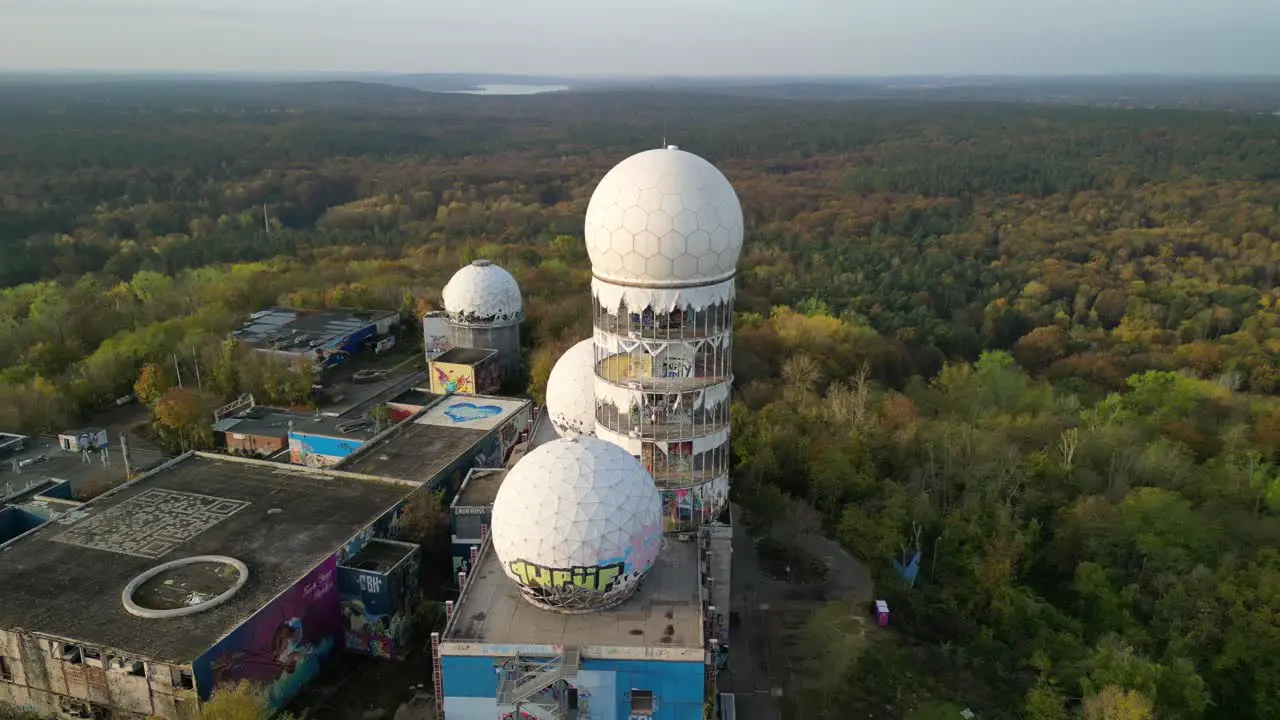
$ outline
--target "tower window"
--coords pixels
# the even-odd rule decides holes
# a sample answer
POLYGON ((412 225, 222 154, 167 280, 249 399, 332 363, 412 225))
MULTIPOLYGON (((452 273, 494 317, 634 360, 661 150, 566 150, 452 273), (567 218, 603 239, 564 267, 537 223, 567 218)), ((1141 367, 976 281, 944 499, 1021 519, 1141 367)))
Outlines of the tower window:
POLYGON ((631 714, 652 715, 654 707, 654 700, 652 691, 646 690, 639 690, 633 689, 630 694, 631 699, 630 704, 630 710, 631 714))

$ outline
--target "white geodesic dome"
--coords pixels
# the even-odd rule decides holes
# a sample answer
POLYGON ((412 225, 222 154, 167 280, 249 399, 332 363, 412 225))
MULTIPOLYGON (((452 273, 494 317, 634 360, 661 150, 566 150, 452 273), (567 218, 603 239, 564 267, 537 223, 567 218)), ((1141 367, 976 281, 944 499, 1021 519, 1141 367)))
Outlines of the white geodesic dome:
POLYGON ((595 397, 595 351, 594 340, 589 338, 576 344, 563 354, 550 372, 546 387, 546 405, 550 421, 561 435, 572 433, 584 435, 594 435, 596 426, 595 397))
POLYGON ((592 195, 585 217, 585 239, 595 275, 601 279, 655 285, 676 285, 725 279, 734 274, 743 240, 743 217, 740 202, 731 184, 718 169, 699 156, 671 147, 641 152, 622 161, 605 175, 592 195))
POLYGON ((519 585, 524 596, 534 604, 563 612, 586 612, 610 607, 630 598, 657 557, 662 541, 662 503, 654 482, 638 460, 617 446, 590 436, 572 436, 543 444, 518 461, 505 477, 494 501, 491 523, 492 543, 506 575, 519 585))
POLYGON ((519 322, 523 320, 522 297, 518 284, 510 273, 487 260, 476 260, 455 273, 442 291, 446 313, 453 322, 472 324, 519 322))

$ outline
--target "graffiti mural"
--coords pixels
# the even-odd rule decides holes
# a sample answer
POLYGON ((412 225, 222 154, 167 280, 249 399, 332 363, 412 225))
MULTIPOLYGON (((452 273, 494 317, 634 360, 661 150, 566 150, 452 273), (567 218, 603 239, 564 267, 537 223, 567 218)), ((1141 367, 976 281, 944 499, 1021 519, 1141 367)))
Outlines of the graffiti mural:
POLYGON ((341 633, 336 557, 331 557, 204 654, 194 664, 194 672, 201 699, 206 699, 221 684, 247 680, 265 686, 271 707, 278 710, 295 697, 299 690, 319 672, 321 660, 334 648, 341 633))
POLYGON ((345 648, 378 657, 391 658, 407 649, 410 637, 413 608, 418 594, 419 548, 412 548, 402 561, 385 573, 344 566, 338 569, 341 598, 340 606, 345 648))
POLYGON ((473 370, 470 366, 445 363, 432 363, 432 391, 438 394, 465 393, 475 393, 475 375, 473 370))
POLYGON ((531 588, 574 588, 603 593, 611 590, 625 571, 625 565, 621 562, 601 566, 562 568, 549 568, 522 560, 517 560, 509 564, 511 572, 524 585, 531 588))
POLYGON ((711 521, 721 512, 728 501, 729 486, 727 476, 723 476, 708 483, 686 488, 665 489, 661 491, 665 526, 667 531, 711 521))
POLYGON ((503 411, 502 407, 495 405, 478 405, 468 402, 460 402, 449 405, 442 413, 454 423, 465 423, 500 415, 503 411))

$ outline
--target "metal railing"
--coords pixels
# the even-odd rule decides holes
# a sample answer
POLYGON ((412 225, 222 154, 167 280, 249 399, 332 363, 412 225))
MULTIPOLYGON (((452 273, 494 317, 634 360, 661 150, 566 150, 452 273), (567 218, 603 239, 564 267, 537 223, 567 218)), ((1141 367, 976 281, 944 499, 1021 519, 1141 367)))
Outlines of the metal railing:
POLYGON ((545 720, 575 720, 578 708, 569 706, 565 692, 542 699, 537 696, 558 682, 576 678, 581 664, 580 654, 578 648, 565 648, 559 656, 548 659, 542 658, 534 659, 517 656, 507 660, 502 667, 496 695, 497 706, 512 706, 517 715, 521 705, 537 706, 542 712, 537 715, 545 720))

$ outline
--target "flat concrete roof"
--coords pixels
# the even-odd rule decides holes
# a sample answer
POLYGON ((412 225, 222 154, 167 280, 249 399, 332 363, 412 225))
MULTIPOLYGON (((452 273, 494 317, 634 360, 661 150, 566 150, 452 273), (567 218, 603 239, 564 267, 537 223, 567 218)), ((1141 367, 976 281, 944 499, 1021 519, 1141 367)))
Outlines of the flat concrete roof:
POLYGON ((306 352, 310 350, 331 347, 343 338, 378 322, 399 315, 393 311, 369 311, 349 309, 301 310, 277 307, 273 307, 256 312, 238 329, 232 333, 233 337, 256 348, 277 350, 287 352, 306 352))
POLYGON ((498 427, 518 413, 531 405, 531 401, 527 399, 460 393, 454 393, 435 403, 420 417, 413 421, 418 424, 437 425, 448 427, 488 430, 498 427))
POLYGON ((256 406, 236 415, 223 418, 214 423, 213 427, 215 431, 259 437, 286 438, 289 432, 289 423, 301 424, 310 421, 316 416, 312 413, 307 413, 261 406, 256 406))
POLYGON ((482 507, 492 505, 507 473, 508 469, 474 468, 467 475, 461 488, 452 503, 453 507, 482 507))
POLYGON ((486 437, 489 431, 405 422, 378 443, 361 447, 357 452, 337 465, 334 469, 378 477, 384 477, 426 484, 486 437))
POLYGON ((549 646, 577 646, 585 658, 703 660, 705 656, 701 602, 701 591, 697 541, 667 537, 655 565, 632 598, 617 607, 595 613, 570 615, 539 608, 524 600, 515 584, 503 573, 491 543, 486 543, 442 636, 441 653, 446 655, 507 656, 519 652, 527 654, 555 654, 545 649, 549 646))
POLYGON ((317 470, 198 454, 186 456, 54 520, 7 546, 0 554, 0 627, 61 638, 131 657, 182 665, 189 663, 307 573, 416 488, 408 486, 335 477, 317 470), (119 594, 132 578, 152 567, 177 558, 206 554, 231 556, 247 564, 251 575, 245 587, 225 604, 195 615, 169 620, 142 619, 125 612, 119 594))
POLYGON ((393 403, 423 407, 428 406, 440 398, 445 396, 434 394, 428 390, 419 388, 412 388, 395 396, 387 402, 393 403))
POLYGON ((472 365, 480 362, 493 355, 497 354, 497 350, 463 347, 454 347, 432 360, 432 362, 438 362, 468 365, 472 365))
POLYGON ((412 544, 375 538, 369 542, 357 553, 341 564, 345 567, 376 572, 387 573, 408 557, 418 547, 412 544))

